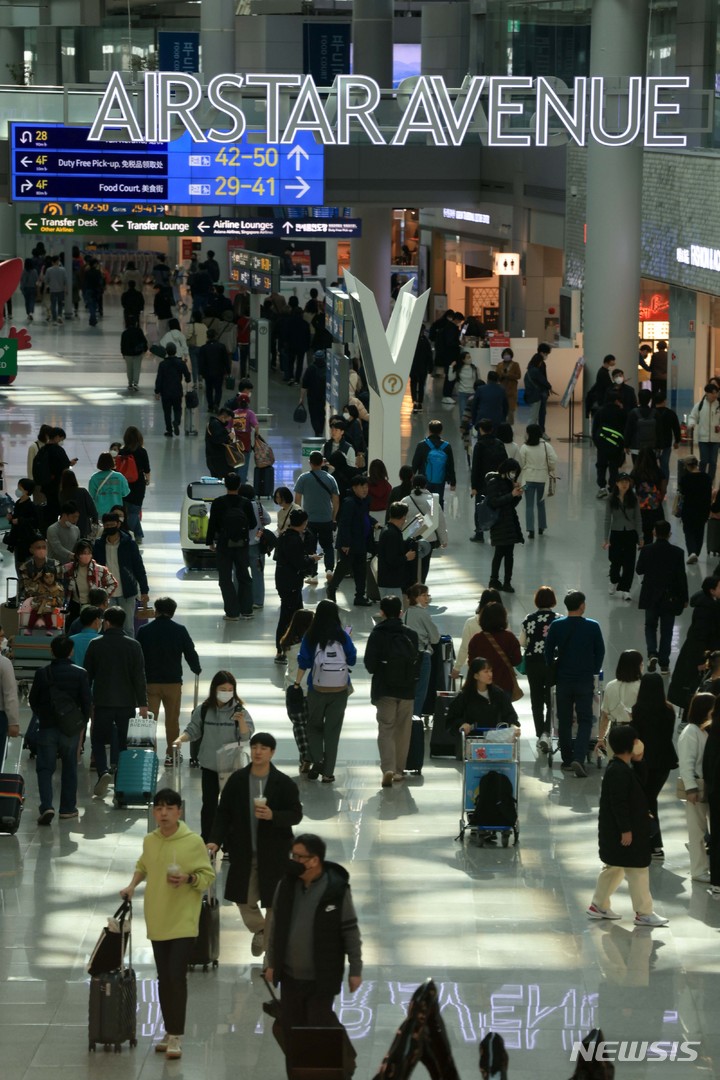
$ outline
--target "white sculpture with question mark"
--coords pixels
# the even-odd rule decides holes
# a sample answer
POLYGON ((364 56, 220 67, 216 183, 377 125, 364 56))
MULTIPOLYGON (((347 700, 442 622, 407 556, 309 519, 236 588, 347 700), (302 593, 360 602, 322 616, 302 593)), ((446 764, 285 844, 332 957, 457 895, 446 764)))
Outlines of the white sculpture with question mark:
POLYGON ((430 290, 416 298, 412 291, 412 281, 408 281, 400 290, 387 327, 384 328, 373 292, 346 269, 344 275, 352 311, 354 325, 369 385, 371 418, 368 461, 378 458, 384 461, 390 475, 394 476, 402 463, 401 448, 401 409, 404 392, 418 339, 430 290))

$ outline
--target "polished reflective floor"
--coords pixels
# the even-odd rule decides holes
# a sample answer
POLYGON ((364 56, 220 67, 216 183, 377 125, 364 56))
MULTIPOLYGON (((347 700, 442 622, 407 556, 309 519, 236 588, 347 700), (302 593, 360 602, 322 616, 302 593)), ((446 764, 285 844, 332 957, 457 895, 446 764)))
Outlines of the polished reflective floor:
MULTIPOLYGON (((374 1077, 414 987, 428 975, 436 980, 460 1076, 477 1077, 477 1042, 489 1030, 502 1032, 510 1052, 510 1077, 555 1080, 569 1076, 571 1043, 599 1024, 608 1039, 691 1044, 690 1053, 675 1050, 676 1060, 618 1065, 618 1077, 672 1076, 679 1080, 720 1075, 720 1037, 717 1032, 719 906, 690 878, 683 808, 674 798, 674 773, 660 799, 666 860, 650 869, 656 909, 671 919, 665 930, 634 928, 629 894, 623 886, 613 903, 623 922, 597 925, 584 916, 598 870, 597 813, 600 772, 583 781, 568 777, 536 755, 527 695, 518 705, 522 720, 519 847, 494 850, 456 841, 462 794, 458 765, 427 758, 422 776, 382 791, 368 678, 360 664, 343 731, 335 785, 321 787, 299 778, 307 828, 327 838, 330 857, 348 867, 364 939, 365 981, 359 992, 340 1001, 341 1016, 358 1050, 358 1080, 374 1077)), ((132 950, 139 984, 139 1047, 119 1055, 87 1054, 87 957, 130 874, 147 828, 144 812, 118 810, 91 797, 93 777, 81 766, 78 821, 37 828, 37 784, 31 762, 23 755, 28 800, 18 836, 0 838, 0 1075, 22 1080, 130 1077, 243 1078, 270 1080, 284 1075, 283 1061, 260 1008, 266 996, 246 933, 233 906, 222 908, 222 960, 216 973, 193 973, 183 1061, 170 1064, 152 1052, 160 1027, 151 951, 139 918, 132 950)), ((139 393, 129 398, 119 344, 118 300, 110 292, 104 320, 93 331, 84 320, 56 328, 32 324, 33 350, 20 356, 20 375, 13 389, 0 391, 0 447, 8 491, 25 472, 26 450, 42 422, 63 424, 81 482, 86 482, 100 453, 132 422, 144 431, 154 476, 144 510, 145 560, 153 596, 171 594, 197 645, 204 669, 202 687, 219 667, 233 669, 256 725, 278 737, 277 765, 295 776, 297 758, 281 690, 282 672, 273 662, 277 609, 272 562, 266 567, 267 603, 251 623, 225 623, 214 573, 185 572, 178 542, 179 509, 186 483, 205 473, 203 438, 164 439, 161 409, 152 396, 156 360, 145 360, 139 393)), ((567 414, 555 407, 548 426, 560 458, 558 494, 550 505, 548 533, 516 550, 515 595, 508 598, 512 629, 517 632, 538 585, 581 586, 588 595, 588 615, 601 621, 607 645, 606 675, 611 678, 621 649, 643 646, 642 617, 633 604, 607 596, 607 561, 600 545, 604 505, 596 501, 590 444, 567 444, 567 414)), ((424 414, 413 417, 407 397, 403 414, 403 444, 409 455, 432 416, 443 416, 458 459, 458 490, 446 500, 451 545, 433 560, 430 579, 438 623, 457 640, 489 574, 491 548, 470 544, 469 475, 457 433, 457 407, 439 405, 440 381, 435 380, 424 414)), ((289 420, 297 392, 272 382, 273 424, 266 430, 277 457, 275 483, 291 485, 300 468, 300 429, 289 420)), ((199 825, 200 775, 184 768, 184 790, 191 827, 199 825)), ((348 608, 360 654, 372 624, 372 610, 348 608)), ((693 590, 714 561, 704 557, 689 572, 693 590)), ((321 586, 305 590, 307 605, 325 595, 321 586)), ((191 681, 187 681, 183 715, 190 715, 191 681)), ((6 555, 1 575, 12 573, 12 559, 6 555)), ((675 657, 686 620, 676 627, 675 657)), ((393 480, 400 462, 387 463, 393 480)), ((353 600, 348 581, 340 596, 353 600)))

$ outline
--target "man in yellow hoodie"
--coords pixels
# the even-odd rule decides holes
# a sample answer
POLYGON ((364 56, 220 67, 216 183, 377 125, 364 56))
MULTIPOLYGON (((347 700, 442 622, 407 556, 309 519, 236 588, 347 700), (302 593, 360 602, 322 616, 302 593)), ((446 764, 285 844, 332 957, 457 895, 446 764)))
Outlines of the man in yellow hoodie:
POLYGON ((202 895, 215 878, 203 840, 181 820, 181 796, 169 787, 156 792, 153 802, 153 813, 158 828, 144 838, 142 854, 138 861, 130 884, 121 891, 121 896, 131 899, 138 884, 146 879, 144 910, 148 937, 151 941, 158 974, 158 991, 166 1035, 154 1048, 173 1060, 182 1056, 181 1038, 184 1033, 187 998, 187 966, 193 944, 198 932, 202 895))

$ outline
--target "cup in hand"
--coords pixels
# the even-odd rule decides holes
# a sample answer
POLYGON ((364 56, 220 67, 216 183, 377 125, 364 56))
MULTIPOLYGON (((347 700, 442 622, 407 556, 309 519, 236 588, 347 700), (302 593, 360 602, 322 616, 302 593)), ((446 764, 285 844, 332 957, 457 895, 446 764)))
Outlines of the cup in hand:
POLYGON ((172 882, 173 877, 174 878, 182 872, 182 868, 176 863, 172 863, 167 866, 166 876, 167 882, 172 882))
POLYGON ((253 798, 254 804, 256 811, 260 807, 265 807, 267 803, 267 798, 263 796, 253 798))

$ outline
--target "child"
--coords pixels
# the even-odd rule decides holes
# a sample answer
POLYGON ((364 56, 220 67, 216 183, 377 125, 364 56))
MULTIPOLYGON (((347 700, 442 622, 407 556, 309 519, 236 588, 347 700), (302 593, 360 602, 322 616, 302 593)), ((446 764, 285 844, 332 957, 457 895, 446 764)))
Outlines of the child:
POLYGON ((39 580, 37 592, 30 599, 30 610, 27 627, 24 631, 24 635, 30 635, 38 621, 42 620, 46 628, 47 636, 53 636, 53 614, 55 610, 61 607, 64 599, 64 587, 59 583, 56 570, 48 564, 43 570, 39 580))

